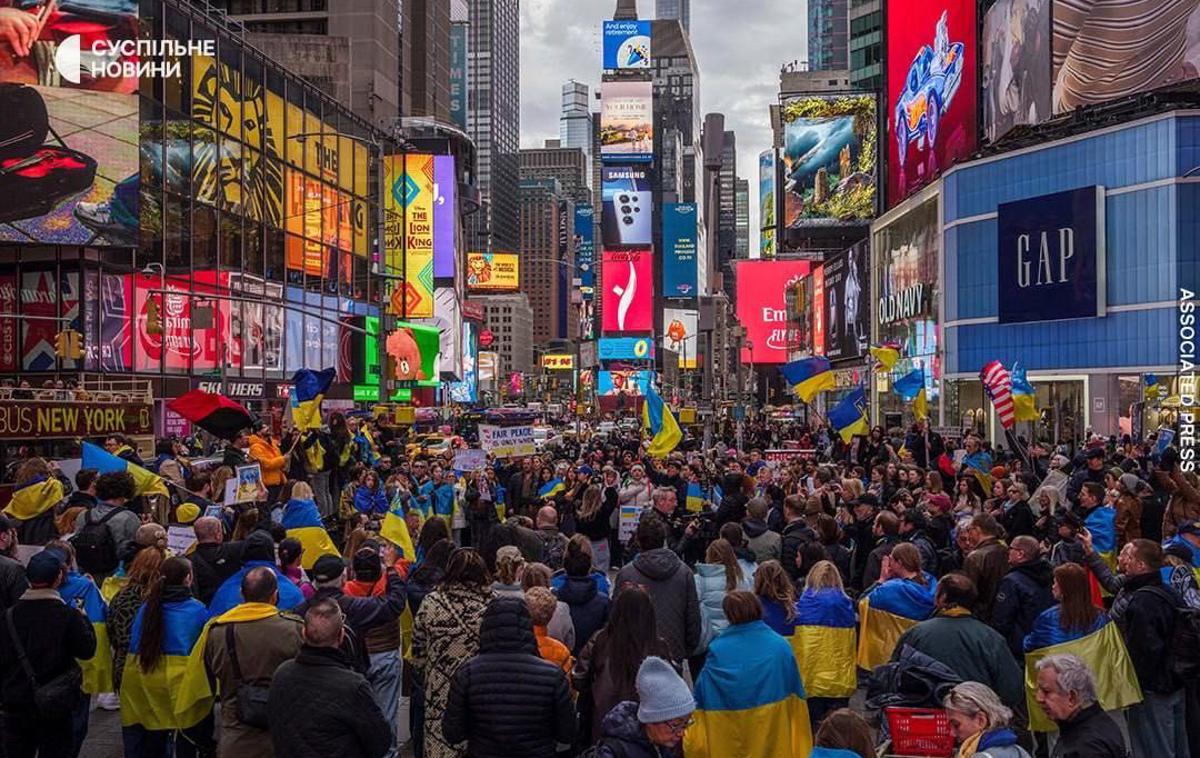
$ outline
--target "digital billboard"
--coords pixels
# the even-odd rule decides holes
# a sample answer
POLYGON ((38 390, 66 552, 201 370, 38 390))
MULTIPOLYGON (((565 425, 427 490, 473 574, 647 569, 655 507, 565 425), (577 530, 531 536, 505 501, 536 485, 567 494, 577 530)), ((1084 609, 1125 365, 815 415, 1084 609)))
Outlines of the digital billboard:
POLYGON ((998 0, 986 13, 983 26, 981 72, 983 103, 983 126, 988 140, 994 142, 1018 125, 1037 124, 1049 117, 1051 112, 1051 0, 998 0))
POLYGON ((433 270, 434 244, 435 171, 433 155, 409 154, 384 156, 383 162, 385 195, 383 201, 385 262, 390 270, 405 277, 403 312, 395 314, 410 318, 432 318, 434 314, 434 274, 433 270))
POLYGON ((887 121, 888 204, 894 205, 975 150, 977 139, 977 28, 975 0, 950 0, 934 3, 923 0, 899 0, 889 5, 887 31, 887 121))
POLYGON ((457 259, 456 236, 457 206, 457 179, 454 156, 438 155, 433 157, 434 167, 433 243, 433 274, 435 278, 451 278, 455 276, 457 259))
POLYGON ((420 323, 437 329, 439 338, 437 368, 441 380, 456 381, 461 379, 462 361, 462 321, 460 304, 455 289, 451 287, 436 287, 435 292, 434 317, 427 319, 422 319, 420 323))
POLYGON ((134 316, 137 348, 134 352, 134 369, 138 371, 156 371, 181 372, 216 369, 221 365, 234 365, 230 324, 230 301, 226 299, 205 299, 203 295, 224 293, 229 291, 229 272, 198 271, 191 275, 190 286, 187 277, 170 277, 165 282, 158 276, 139 274, 134 276, 134 316))
POLYGON ((692 309, 665 308, 663 314, 663 322, 664 326, 663 347, 678 354, 678 368, 683 369, 694 369, 698 367, 698 323, 699 311, 692 309))
POLYGON ((307 291, 298 287, 286 287, 285 295, 292 306, 288 311, 285 327, 285 357, 286 371, 290 373, 306 367, 318 366, 325 367, 339 365, 340 334, 341 330, 337 320, 343 317, 338 312, 340 304, 338 298, 307 291))
MULTIPOLYGON (((352 210, 351 196, 332 185, 310 177, 297 170, 286 169, 286 194, 287 217, 285 227, 289 233, 285 243, 287 268, 315 277, 334 277, 333 267, 341 250, 348 259, 353 244, 354 228, 351 216, 352 210)), ((344 264, 341 268, 348 277, 349 266, 344 264)))
POLYGON ((775 149, 770 149, 762 152, 759 157, 759 163, 760 229, 774 229, 776 225, 776 175, 777 167, 775 149))
POLYGON ((649 249, 640 250, 604 251, 602 261, 602 328, 605 333, 651 331, 653 327, 653 287, 651 253, 649 249))
POLYGON ((1056 115, 1082 106, 1105 102, 1196 78, 1200 57, 1200 5, 1194 0, 1127 0, 1123 2, 1080 2, 1076 0, 1054 0, 1052 50, 1053 76, 1052 109, 1056 115))
POLYGON ((603 26, 603 68, 609 70, 649 69, 651 65, 652 24, 650 20, 605 20, 603 26))
POLYGON ((873 95, 845 95, 841 96, 788 98, 780 107, 783 126, 782 170, 783 196, 783 225, 787 229, 867 220, 874 215, 876 195, 877 141, 876 100, 873 95))
POLYGON ((613 361, 634 361, 653 360, 655 356, 654 344, 649 337, 625 338, 603 337, 597 341, 597 359, 602 362, 613 361))
POLYGON ((741 351, 742 363, 767 364, 786 363, 789 345, 798 339, 796 324, 788 319, 786 308, 787 291, 810 272, 809 261, 791 260, 753 261, 736 261, 737 318, 747 332, 741 351))
POLYGON ((824 323, 824 354, 832 360, 856 359, 866 354, 870 337, 869 256, 869 244, 865 241, 826 260, 822 267, 825 318, 824 323))
POLYGON ((824 265, 817 266, 812 270, 811 279, 812 304, 811 331, 809 346, 814 355, 825 355, 827 338, 826 331, 826 322, 827 318, 825 288, 825 274, 824 265))
POLYGON ((760 258, 772 258, 776 256, 777 252, 777 232, 775 228, 765 229, 760 231, 760 258))
POLYGON ((594 296, 595 278, 595 237, 594 208, 587 204, 576 204, 574 218, 574 236, 580 293, 585 301, 591 300, 594 296))
POLYGON ((519 290, 519 256, 511 253, 468 253, 466 258, 467 272, 467 286, 470 290, 484 292, 504 292, 519 290))
POLYGON ((653 200, 650 174, 648 166, 603 166, 601 170, 602 204, 602 238, 605 247, 639 247, 652 245, 653 239, 653 200))
POLYGON ((601 83, 601 123, 600 132, 601 154, 603 159, 651 161, 653 152, 653 98, 652 81, 610 81, 601 83))
POLYGON ((697 296, 697 227, 698 221, 696 204, 692 203, 663 203, 663 252, 662 261, 663 297, 674 297, 689 298, 697 296))
POLYGON ((654 372, 647 370, 602 370, 597 372, 597 378, 596 391, 598 396, 644 396, 654 377, 654 372))

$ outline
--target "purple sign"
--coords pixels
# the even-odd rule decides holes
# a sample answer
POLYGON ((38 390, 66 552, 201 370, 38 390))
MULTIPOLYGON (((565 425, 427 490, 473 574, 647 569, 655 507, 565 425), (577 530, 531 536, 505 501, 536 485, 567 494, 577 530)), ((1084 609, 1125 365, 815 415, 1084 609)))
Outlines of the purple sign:
POLYGON ((435 155, 434 163, 435 196, 433 218, 434 278, 454 278, 456 269, 456 191, 456 175, 454 156, 435 155))

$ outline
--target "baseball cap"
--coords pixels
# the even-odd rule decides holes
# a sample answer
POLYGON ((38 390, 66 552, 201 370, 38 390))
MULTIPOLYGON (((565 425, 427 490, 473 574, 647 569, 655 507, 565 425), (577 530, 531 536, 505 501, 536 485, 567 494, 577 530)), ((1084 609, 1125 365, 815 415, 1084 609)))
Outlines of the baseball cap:
POLYGON ((1085 452, 1085 458, 1090 459, 1103 459, 1105 455, 1104 449, 1099 447, 1090 447, 1085 452))
POLYGON ((31 584, 38 585, 49 585, 56 579, 64 567, 64 563, 59 552, 54 550, 42 550, 31 557, 26 568, 26 577, 31 584))
POLYGON ((317 559, 312 568, 308 573, 313 580, 319 582, 324 582, 333 580, 342 575, 345 570, 345 562, 343 558, 336 555, 326 554, 317 559))

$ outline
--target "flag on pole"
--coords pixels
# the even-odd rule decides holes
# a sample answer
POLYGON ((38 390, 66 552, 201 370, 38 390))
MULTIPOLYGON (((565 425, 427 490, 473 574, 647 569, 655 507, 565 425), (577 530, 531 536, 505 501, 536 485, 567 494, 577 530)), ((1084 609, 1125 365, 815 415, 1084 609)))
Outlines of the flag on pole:
POLYGON ((293 387, 291 396, 292 402, 292 415, 293 423, 297 429, 306 430, 321 428, 321 404, 336 375, 335 369, 327 368, 320 371, 314 371, 310 369, 299 369, 292 378, 293 387))
POLYGON ((893 384, 893 390, 906 401, 913 403, 914 416, 919 420, 928 418, 928 411, 924 369, 916 368, 893 384))
POLYGON ((788 362, 781 369, 785 379, 800 399, 806 403, 810 403, 819 392, 832 389, 836 386, 829 359, 819 356, 788 362))
POLYGON ((653 387, 647 385, 643 408, 643 426, 648 429, 652 436, 651 442, 647 452, 651 457, 661 457, 666 455, 676 448, 682 439, 682 432, 674 416, 653 387))
POLYGON ((829 411, 827 418, 832 428, 840 434, 847 444, 856 435, 865 435, 869 433, 869 428, 866 415, 867 402, 864 389, 860 386, 847 395, 841 402, 829 411))
POLYGON ((1025 369, 1021 367, 1019 363, 1014 363, 1011 374, 1012 393, 1015 417, 1017 421, 1035 421, 1040 420, 1040 414, 1036 406, 1036 398, 1034 390, 1027 378, 1025 369))
POLYGON ((232 440, 243 430, 252 426, 254 418, 243 406, 219 394, 206 392, 198 389, 190 391, 167 403, 169 409, 213 435, 221 439, 232 440))
POLYGON ((1012 394, 1012 382, 1009 373, 1000 362, 994 360, 985 365, 981 371, 980 376, 984 389, 994 406, 1003 428, 1010 429, 1015 422, 1015 412, 1012 394))
POLYGON ((898 345, 891 343, 886 343, 878 346, 873 346, 869 348, 869 353, 876 359, 877 363, 876 369, 890 372, 898 361, 900 357, 900 350, 898 345))

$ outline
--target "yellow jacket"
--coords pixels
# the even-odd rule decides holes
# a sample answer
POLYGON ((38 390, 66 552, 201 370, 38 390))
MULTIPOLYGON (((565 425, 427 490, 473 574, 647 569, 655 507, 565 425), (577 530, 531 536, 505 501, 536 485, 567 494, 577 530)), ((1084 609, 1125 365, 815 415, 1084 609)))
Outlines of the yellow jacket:
POLYGON ((250 435, 249 458, 259 463, 262 473, 262 481, 265 486, 283 485, 286 481, 285 471, 287 463, 287 457, 283 455, 277 445, 257 435, 250 435))

